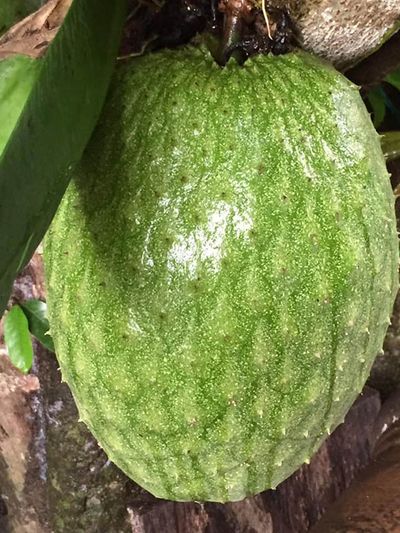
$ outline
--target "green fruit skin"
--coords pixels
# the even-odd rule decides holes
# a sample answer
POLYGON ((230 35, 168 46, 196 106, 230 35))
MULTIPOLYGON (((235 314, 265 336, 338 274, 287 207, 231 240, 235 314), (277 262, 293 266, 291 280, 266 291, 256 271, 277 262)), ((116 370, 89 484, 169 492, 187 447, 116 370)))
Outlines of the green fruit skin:
POLYGON ((47 239, 45 252, 51 329, 64 378, 72 389, 82 417, 109 456, 125 473, 156 496, 176 500, 235 501, 277 485, 314 454, 324 439, 341 421, 366 381, 373 359, 381 348, 398 284, 398 249, 393 197, 378 137, 356 87, 326 63, 300 52, 277 57, 258 56, 240 67, 233 61, 221 70, 202 49, 185 48, 155 53, 136 59, 117 70, 103 115, 47 239))

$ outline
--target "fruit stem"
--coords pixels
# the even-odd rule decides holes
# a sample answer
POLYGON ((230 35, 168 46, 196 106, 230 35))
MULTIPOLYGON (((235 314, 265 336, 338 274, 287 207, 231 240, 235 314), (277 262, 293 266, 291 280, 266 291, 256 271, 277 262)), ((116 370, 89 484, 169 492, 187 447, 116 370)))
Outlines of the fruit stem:
POLYGON ((222 0, 217 8, 224 14, 223 28, 221 45, 216 59, 220 65, 225 65, 230 57, 233 56, 239 63, 243 63, 246 56, 241 50, 237 48, 232 52, 230 52, 234 47, 234 45, 240 42, 243 37, 244 26, 250 15, 253 5, 250 0, 222 0))

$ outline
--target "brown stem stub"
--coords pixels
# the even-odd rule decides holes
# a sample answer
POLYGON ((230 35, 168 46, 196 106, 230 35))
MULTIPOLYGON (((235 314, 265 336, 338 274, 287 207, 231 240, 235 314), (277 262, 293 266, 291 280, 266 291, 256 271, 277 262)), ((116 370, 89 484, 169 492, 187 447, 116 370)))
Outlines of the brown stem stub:
POLYGON ((221 47, 221 63, 224 64, 228 58, 230 50, 242 40, 245 28, 245 26, 251 23, 253 16, 254 6, 249 0, 220 0, 218 7, 219 11, 224 14, 224 18, 221 47))
POLYGON ((284 54, 290 51, 297 40, 297 33, 290 15, 287 10, 267 5, 263 1, 261 9, 259 3, 252 0, 220 0, 218 8, 224 17, 221 48, 217 61, 222 65, 226 64, 230 56, 234 56, 242 64, 248 57, 257 54, 271 53, 275 55, 284 54))
POLYGON ((251 15, 254 8, 254 3, 248 0, 220 0, 219 5, 219 10, 223 13, 229 14, 231 16, 240 18, 244 19, 249 23, 251 15))

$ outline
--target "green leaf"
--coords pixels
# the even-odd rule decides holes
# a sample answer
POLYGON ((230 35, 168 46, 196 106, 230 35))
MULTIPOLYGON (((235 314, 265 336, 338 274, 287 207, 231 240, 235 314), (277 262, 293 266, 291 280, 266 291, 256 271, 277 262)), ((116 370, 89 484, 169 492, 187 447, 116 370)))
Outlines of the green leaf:
POLYGON ((398 70, 386 76, 385 81, 389 83, 393 86, 398 90, 400 91, 400 70, 398 70))
POLYGON ((384 154, 387 161, 390 161, 395 159, 400 158, 400 131, 393 131, 389 132, 384 132, 381 137, 381 142, 382 150, 384 154))
POLYGON ((26 16, 40 7, 42 1, 38 0, 1 0, 0 5, 0 34, 7 30, 12 25, 26 16))
POLYGON ((385 95, 382 88, 378 86, 378 88, 370 90, 367 95, 369 103, 371 107, 373 115, 373 121, 375 128, 378 128, 382 123, 385 117, 386 111, 385 95))
POLYGON ((0 61, 0 156, 3 151, 8 141, 22 111, 31 91, 41 66, 41 62, 20 54, 0 61))
POLYGON ((0 158, 0 317, 4 310, 16 274, 27 262, 42 239, 54 215, 71 177, 70 169, 78 162, 99 116, 111 76, 122 29, 126 7, 126 0, 116 0, 99 4, 98 0, 74 0, 61 28, 41 62, 41 67, 36 81, 17 124, 0 158))
POLYGON ((19 305, 14 305, 5 317, 4 324, 4 336, 6 345, 10 359, 15 366, 20 370, 25 373, 29 371, 32 365, 33 359, 33 349, 28 325, 28 321, 24 313, 19 305))
POLYGON ((47 315, 47 307, 46 303, 40 300, 33 299, 25 302, 21 303, 21 307, 27 318, 28 319, 29 329, 32 335, 47 349, 54 352, 55 350, 52 338, 49 334, 50 327, 47 315))

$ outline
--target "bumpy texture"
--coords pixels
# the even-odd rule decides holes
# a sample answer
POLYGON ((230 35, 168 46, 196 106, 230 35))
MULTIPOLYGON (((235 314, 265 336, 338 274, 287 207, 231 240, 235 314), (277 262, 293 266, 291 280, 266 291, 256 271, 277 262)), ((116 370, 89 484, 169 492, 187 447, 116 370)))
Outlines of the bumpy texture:
POLYGON ((160 52, 134 60, 117 71, 103 115, 47 239, 46 256, 51 327, 62 371, 76 398, 80 414, 113 461, 138 483, 159 497, 181 500, 237 500, 278 484, 312 455, 329 432, 338 425, 364 384, 372 362, 381 347, 397 287, 398 253, 392 194, 378 138, 356 88, 331 67, 303 53, 274 57, 256 57, 241 67, 233 62, 221 70, 203 50, 187 48, 160 52))

